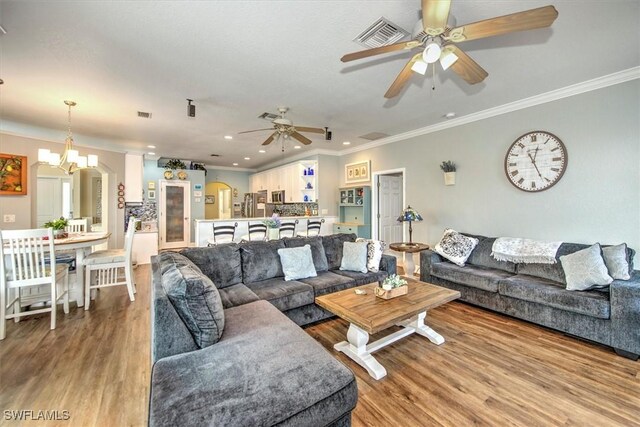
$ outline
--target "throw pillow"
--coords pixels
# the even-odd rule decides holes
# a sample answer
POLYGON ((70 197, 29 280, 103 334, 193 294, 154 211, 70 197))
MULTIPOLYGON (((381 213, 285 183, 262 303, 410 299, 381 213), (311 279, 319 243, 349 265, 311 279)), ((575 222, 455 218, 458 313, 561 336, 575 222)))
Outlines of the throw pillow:
POLYGON ((629 268, 629 264, 627 260, 627 245, 624 243, 619 245, 606 247, 602 247, 602 256, 610 276, 614 279, 626 280, 630 280, 629 268))
POLYGON ((373 272, 378 272, 383 252, 386 246, 385 242, 376 240, 369 240, 362 238, 357 238, 356 242, 367 242, 367 267, 368 271, 373 272))
POLYGON ((218 342, 223 332, 225 320, 223 307, 220 295, 217 288, 209 278, 190 266, 173 266, 162 275, 162 284, 170 301, 200 349, 214 344, 218 342))
POLYGON ((343 242, 343 253, 340 268, 340 270, 355 271, 363 273, 367 273, 367 254, 368 246, 366 242, 343 242))
POLYGON ((441 239, 434 248, 434 251, 446 259, 459 266, 464 267, 465 263, 476 246, 479 242, 479 240, 475 238, 466 236, 451 229, 445 229, 444 233, 441 239))
POLYGON ((307 244, 301 247, 287 248, 278 249, 277 251, 282 265, 282 269, 284 273, 285 281, 288 281, 312 277, 316 277, 317 273, 314 264, 310 245, 307 244))
POLYGON ((609 285, 614 280, 609 276, 608 271, 601 254, 601 246, 597 243, 587 248, 576 252, 569 255, 561 256, 560 259, 566 278, 566 289, 583 291, 609 285))
POLYGON ((288 238, 283 238, 284 245, 288 248, 301 247, 307 244, 311 245, 311 250, 315 268, 317 272, 327 271, 329 268, 327 259, 321 236, 315 236, 306 238, 302 237, 288 238))

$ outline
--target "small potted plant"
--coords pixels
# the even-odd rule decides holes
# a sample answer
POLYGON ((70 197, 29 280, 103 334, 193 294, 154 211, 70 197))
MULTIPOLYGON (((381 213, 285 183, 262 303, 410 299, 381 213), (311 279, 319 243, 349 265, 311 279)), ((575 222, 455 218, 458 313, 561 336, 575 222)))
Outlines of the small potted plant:
POLYGON ((53 228, 54 238, 64 238, 68 237, 68 233, 65 232, 65 228, 68 224, 68 220, 62 217, 61 218, 54 220, 48 222, 43 225, 44 228, 53 228))
POLYGON ((174 170, 181 170, 188 169, 186 165, 182 160, 178 159, 171 159, 166 163, 165 168, 165 169, 174 170))
POLYGON ((456 165, 451 161, 443 161, 440 167, 444 173, 444 177, 445 185, 454 185, 455 183, 455 179, 456 165))
POLYGON ((268 240, 275 240, 279 239, 280 235, 279 234, 279 230, 281 226, 281 220, 278 214, 274 213, 271 217, 261 222, 267 226, 267 234, 268 240))
POLYGON ((385 279, 384 281, 379 282, 379 286, 375 287, 375 295, 380 298, 385 299, 389 299, 404 295, 408 293, 407 281, 400 276, 393 274, 385 279))

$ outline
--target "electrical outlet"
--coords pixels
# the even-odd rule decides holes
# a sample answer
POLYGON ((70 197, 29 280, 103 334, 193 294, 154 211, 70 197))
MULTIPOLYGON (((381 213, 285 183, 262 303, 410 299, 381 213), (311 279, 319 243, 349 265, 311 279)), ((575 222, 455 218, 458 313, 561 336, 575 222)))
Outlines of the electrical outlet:
POLYGON ((321 212, 322 215, 327 215, 328 213, 328 209, 322 209, 321 212))
POLYGON ((3 218, 3 222, 6 223, 15 223, 16 219, 16 216, 13 214, 5 214, 3 218))

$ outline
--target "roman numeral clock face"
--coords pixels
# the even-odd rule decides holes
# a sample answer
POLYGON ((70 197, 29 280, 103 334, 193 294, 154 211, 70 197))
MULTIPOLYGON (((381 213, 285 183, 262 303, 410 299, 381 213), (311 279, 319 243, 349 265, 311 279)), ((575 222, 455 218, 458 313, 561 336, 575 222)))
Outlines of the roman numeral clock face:
POLYGON ((550 188, 560 180, 566 169, 568 159, 566 149, 561 140, 554 135, 543 131, 534 131, 526 134, 517 139, 510 147, 505 158, 505 171, 509 180, 515 187, 528 192, 538 192, 550 188))

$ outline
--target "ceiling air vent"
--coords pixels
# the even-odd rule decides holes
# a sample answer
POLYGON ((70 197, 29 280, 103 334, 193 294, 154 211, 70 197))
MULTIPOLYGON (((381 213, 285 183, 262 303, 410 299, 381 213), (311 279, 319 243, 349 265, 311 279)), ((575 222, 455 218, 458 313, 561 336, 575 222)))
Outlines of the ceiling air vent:
POLYGON ((366 134, 359 137, 360 138, 372 141, 388 137, 390 135, 380 132, 373 132, 366 134))
POLYGON ((138 110, 137 115, 140 118, 145 118, 150 119, 152 117, 152 113, 139 111, 138 110))
POLYGON ((279 116, 279 115, 272 113, 265 112, 257 117, 265 120, 272 121, 278 118, 279 116))
POLYGON ((395 43, 410 35, 408 32, 385 18, 381 17, 353 40, 368 48, 375 48, 395 43))

